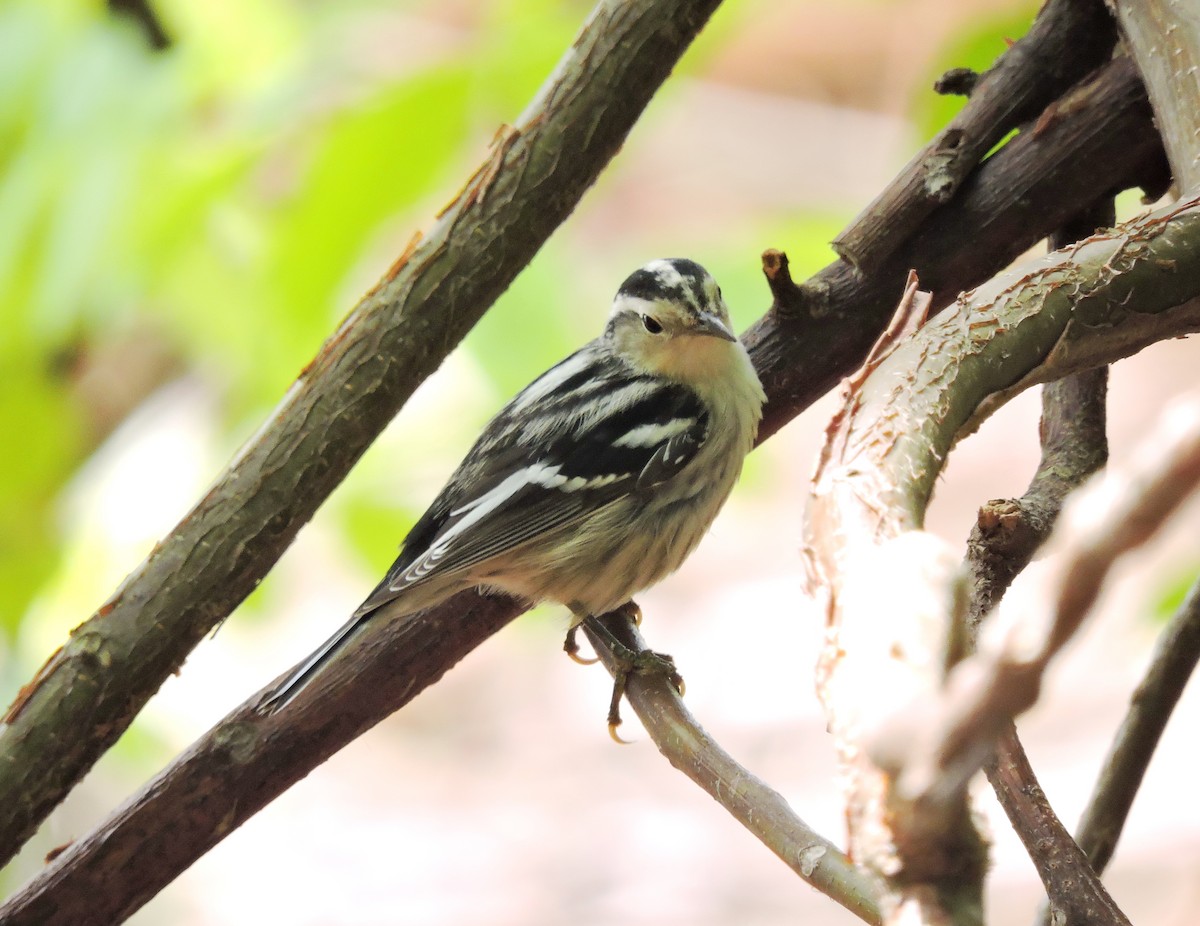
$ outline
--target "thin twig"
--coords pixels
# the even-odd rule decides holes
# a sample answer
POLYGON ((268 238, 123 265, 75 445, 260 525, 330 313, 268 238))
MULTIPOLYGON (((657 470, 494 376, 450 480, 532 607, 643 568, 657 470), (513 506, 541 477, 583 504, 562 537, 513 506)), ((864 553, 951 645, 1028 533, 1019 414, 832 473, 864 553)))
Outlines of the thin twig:
MULTIPOLYGON (((650 736, 666 759, 713 798, 806 882, 872 925, 882 922, 875 900, 878 888, 841 850, 806 824, 778 793, 735 761, 699 724, 685 706, 678 692, 663 675, 630 675, 624 693, 650 736)), ((636 652, 648 648, 644 639, 622 611, 606 617, 604 623, 620 642, 636 652)), ((617 662, 606 642, 584 625, 590 642, 610 673, 616 670, 617 662)))
MULTIPOLYGON (((1196 584, 1159 638, 1144 678, 1133 694, 1129 710, 1120 725, 1087 804, 1074 840, 1069 841, 1093 878, 1099 878, 1110 861, 1129 812, 1162 733, 1200 657, 1200 583, 1196 584)), ((1031 772, 1015 774, 1010 792, 1017 800, 1032 793, 1044 799, 1039 788, 1030 789, 1031 772)), ((1054 904, 1055 912, 1068 914, 1067 922, 1091 923, 1086 908, 1065 909, 1061 901, 1054 904)), ((1080 861, 1073 857, 1056 859, 1063 878, 1070 879, 1072 871, 1079 871, 1080 861)), ((1042 926, 1052 926, 1057 920, 1049 903, 1043 903, 1038 919, 1042 926)), ((1055 833, 1052 845, 1063 845, 1061 838, 1055 833)))
POLYGON ((1111 858, 1124 823, 1159 739, 1200 658, 1200 586, 1199 582, 1190 591, 1184 603, 1161 634, 1144 677, 1133 694, 1130 707, 1117 732, 1079 826, 1077 840, 1097 873, 1103 872, 1111 858))

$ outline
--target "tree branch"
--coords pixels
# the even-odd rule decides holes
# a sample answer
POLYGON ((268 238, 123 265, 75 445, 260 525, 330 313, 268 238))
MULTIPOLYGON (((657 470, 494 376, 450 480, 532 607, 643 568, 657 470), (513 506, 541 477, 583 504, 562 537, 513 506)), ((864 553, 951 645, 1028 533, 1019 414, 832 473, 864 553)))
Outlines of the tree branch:
POLYGON ((972 656, 947 671, 960 650, 956 605, 960 593, 952 556, 940 542, 920 532, 924 510, 945 456, 958 436, 1021 387, 1115 359, 1166 335, 1200 327, 1200 303, 1193 278, 1184 284, 1180 268, 1200 266, 1200 203, 1190 200, 1007 271, 959 301, 882 359, 850 397, 831 428, 805 517, 811 590, 828 608, 829 626, 819 685, 847 779, 852 855, 887 879, 884 919, 904 914, 969 922, 977 914, 983 860, 966 808, 965 783, 990 753, 1001 727, 996 723, 1028 705, 1036 692, 1036 679, 1086 602, 1072 599, 1035 658, 972 656), (888 691, 886 704, 871 692, 888 691), (983 684, 1003 676, 1007 684, 983 684))
MULTIPOLYGON (((798 817, 781 795, 735 761, 694 719, 671 683, 663 675, 630 675, 624 693, 658 748, 671 764, 698 785, 805 881, 865 921, 877 925, 881 920, 875 901, 877 887, 844 853, 798 817)), ((605 617, 606 626, 620 642, 637 652, 648 648, 645 639, 621 611, 605 617)), ((583 625, 590 642, 610 674, 619 666, 605 640, 583 625)))
POLYGON ((1097 873, 1103 872, 1114 852, 1118 838, 1157 743, 1200 657, 1200 584, 1196 584, 1159 639, 1145 676, 1133 694, 1129 710, 1115 737, 1079 826, 1077 840, 1097 873))
MULTIPOLYGON (((985 279, 1104 190, 1151 182, 1161 173, 1162 155, 1151 123, 1149 107, 1131 64, 1117 61, 1097 76, 1092 93, 1037 134, 1023 133, 979 169, 954 201, 938 212, 882 272, 864 276, 836 263, 799 287, 796 301, 776 303, 745 337, 769 397, 761 441, 822 394, 859 362, 883 323, 908 265, 929 266, 943 304, 960 290, 985 279), (1084 179, 1074 165, 1082 162, 1095 165, 1084 179)), ((287 714, 298 722, 285 728, 258 726, 243 707, 218 724, 91 836, 69 849, 0 910, 0 916, 31 916, 14 922, 39 922, 40 912, 55 907, 82 910, 102 890, 108 910, 133 910, 245 818, 367 728, 393 712, 400 702, 373 682, 406 656, 390 650, 391 633, 368 628, 312 689, 294 703, 287 714), (143 856, 137 848, 149 832, 177 834, 171 843, 143 856), (223 759, 232 743, 238 743, 238 755, 249 755, 246 766, 223 759), (352 720, 336 720, 347 704, 355 706, 352 720)), ((452 616, 460 605, 451 602, 405 624, 403 645, 431 652, 444 645, 471 647, 484 638, 452 616)), ((450 666, 449 661, 437 672, 389 676, 408 699, 450 666)), ((514 606, 499 604, 487 624, 496 629, 515 614, 514 606)), ((275 493, 262 502, 284 511, 292 497, 275 493)), ((232 533, 246 528, 235 513, 228 512, 232 533)), ((318 490, 308 481, 297 483, 309 494, 318 490)))
POLYGON ((996 756, 984 766, 988 779, 997 793, 1003 807, 1033 861, 1047 893, 1047 912, 1053 908, 1056 926, 1129 926, 1129 920, 1113 900, 1089 864, 1086 856, 1063 826, 1042 790, 1017 734, 1015 725, 1009 722, 1002 731, 996 744, 996 756))
POLYGON ((953 786, 976 769, 1007 721, 1036 701, 1045 667, 1082 624, 1117 558, 1147 541, 1200 483, 1200 395, 1168 414, 1130 466, 1100 475, 1070 498, 1045 548, 1046 557, 1061 556, 1061 563, 1045 581, 1039 603, 1008 622, 986 625, 978 652, 955 666, 934 699, 924 705, 910 705, 907 722, 888 732, 891 747, 911 733, 922 740, 904 748, 908 756, 891 753, 886 767, 898 774, 897 787, 921 796, 953 786))
MULTIPOLYGON (((966 565, 969 581, 967 624, 973 645, 981 621, 998 603, 1014 578, 1026 567, 1056 521, 1065 497, 1107 462, 1106 416, 1107 366, 1070 375, 1043 387, 1040 431, 1042 458, 1028 489, 1020 499, 990 501, 982 507, 968 543, 966 565)), ((1035 865, 1046 891, 1065 923, 1124 922, 1124 917, 1047 800, 1011 723, 997 741, 995 756, 984 766, 999 801, 1035 865)), ((1114 203, 1109 200, 1075 218, 1052 236, 1052 248, 1065 247, 1114 222, 1114 203)))
POLYGON ((1018 499, 993 499, 984 504, 969 538, 965 565, 971 587, 966 620, 974 635, 984 617, 997 605, 1012 581, 1031 561, 1039 545, 1048 537, 1066 496, 1107 463, 1106 416, 1107 366, 1069 376, 1043 386, 1041 424, 1042 458, 1025 495, 1018 499))
POLYGON ((270 420, 244 447, 205 496, 88 621, 82 623, 19 696, 0 728, 0 865, 8 860, 39 823, 119 736, 166 677, 179 668, 195 644, 224 619, 259 582, 317 508, 426 376, 433 371, 564 219, 622 143, 648 101, 715 8, 719 0, 603 0, 525 115, 494 147, 488 163, 473 176, 423 240, 409 250, 362 301, 302 373, 270 420))
MULTIPOLYGON (((1157 642, 1147 673, 1132 696, 1130 708, 1122 722, 1100 772, 1077 831, 1077 840, 1070 841, 1095 879, 1101 875, 1111 859, 1128 814, 1160 737, 1200 657, 1200 584, 1196 584, 1157 642)), ((1066 912, 1072 917, 1067 922, 1091 923, 1090 910, 1080 907, 1066 912)), ((1044 926, 1053 924, 1052 909, 1063 910, 1063 905, 1060 901, 1052 907, 1044 904, 1040 919, 1044 926)), ((1028 785, 1013 786, 1013 793, 1022 793, 1028 785)), ((1078 868, 1079 863, 1071 859, 1070 868, 1078 868)))
POLYGON ((1200 14, 1189 0, 1108 0, 1116 15, 1123 35, 1147 86, 1174 175, 1180 189, 1192 191, 1200 189, 1200 14))
MULTIPOLYGON (((980 517, 968 543, 967 565, 971 592, 967 621, 975 629, 982 617, 996 606, 1009 584, 1028 563, 1051 530, 1066 496, 1106 463, 1105 412, 1106 366, 1050 383, 1043 388, 1042 459, 1029 489, 1019 500, 993 500, 980 509, 980 517)), ((1009 724, 997 742, 996 753, 984 769, 1000 803, 1026 848, 1063 923, 1120 922, 1125 921, 1090 864, 1046 799, 1013 725, 1009 724)))
POLYGON ((1021 132, 970 176, 952 201, 937 210, 878 270, 861 274, 843 260, 833 263, 774 303, 770 311, 744 335, 769 398, 759 434, 762 441, 831 389, 860 364, 900 298, 909 268, 919 268, 923 288, 932 291, 932 306, 935 311, 998 271, 1094 202, 1134 185, 1160 186, 1167 170, 1146 97, 1131 60, 1118 58, 1071 94, 1071 104, 1055 106, 1055 115, 1032 130, 1021 132))
POLYGON ((348 655, 320 676, 287 711, 266 717, 255 711, 260 694, 243 703, 84 839, 73 845, 0 909, 0 920, 7 926, 106 926, 124 921, 189 865, 321 761, 402 706, 523 609, 517 602, 464 592, 436 608, 380 625, 378 633, 357 636, 348 646, 348 655), (358 686, 372 693, 369 699, 360 698, 358 686))
POLYGON ((928 215, 952 198, 969 174, 1006 133, 1037 117, 1053 101, 1109 58, 1116 39, 1115 27, 1099 0, 1049 0, 1039 13, 1028 34, 1013 44, 973 86, 967 104, 951 122, 909 162, 897 179, 832 242, 835 253, 860 270, 877 270, 917 229, 928 215))

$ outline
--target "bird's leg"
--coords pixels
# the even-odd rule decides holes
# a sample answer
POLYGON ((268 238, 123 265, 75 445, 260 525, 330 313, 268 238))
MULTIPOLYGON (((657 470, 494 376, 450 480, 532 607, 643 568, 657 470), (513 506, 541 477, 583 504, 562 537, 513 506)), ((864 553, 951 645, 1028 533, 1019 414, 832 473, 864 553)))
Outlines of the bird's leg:
MULTIPOLYGON (((630 674, 665 676, 682 696, 685 688, 682 676, 678 673, 673 658, 669 655, 646 649, 635 650, 625 644, 596 616, 587 616, 583 621, 592 632, 603 640, 615 663, 613 668, 614 686, 607 720, 610 736, 619 743, 627 742, 619 737, 616 731, 622 721, 619 710, 620 701, 625 691, 630 674)), ((628 619, 636 621, 640 616, 640 610, 632 602, 621 610, 628 619)))

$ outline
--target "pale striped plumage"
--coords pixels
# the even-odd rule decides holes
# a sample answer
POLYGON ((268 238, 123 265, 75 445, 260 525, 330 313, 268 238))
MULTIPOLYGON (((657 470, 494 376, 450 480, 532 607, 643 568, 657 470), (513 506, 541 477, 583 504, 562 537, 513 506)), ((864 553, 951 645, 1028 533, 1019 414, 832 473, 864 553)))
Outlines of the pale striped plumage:
POLYGON ((731 490, 756 433, 764 395, 744 349, 733 337, 720 291, 705 270, 689 260, 655 261, 630 276, 618 292, 604 334, 536 379, 495 416, 432 505, 409 533, 398 560, 348 623, 276 689, 266 705, 276 710, 287 702, 364 621, 415 612, 472 586, 494 588, 534 601, 549 599, 566 604, 578 619, 611 610, 678 567, 700 540, 731 490))

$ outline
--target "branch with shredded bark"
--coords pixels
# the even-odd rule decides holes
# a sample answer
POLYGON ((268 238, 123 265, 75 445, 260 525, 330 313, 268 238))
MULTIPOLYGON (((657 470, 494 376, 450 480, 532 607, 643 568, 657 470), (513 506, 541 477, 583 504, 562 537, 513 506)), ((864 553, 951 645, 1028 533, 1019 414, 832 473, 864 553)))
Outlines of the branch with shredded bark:
POLYGON ((415 241, 306 367, 268 423, 250 440, 197 505, 25 687, 0 728, 0 865, 9 859, 40 822, 120 735, 167 676, 179 669, 190 650, 250 593, 322 502, 409 397, 528 262, 619 148, 646 104, 716 6, 718 0, 608 2, 602 2, 526 114, 495 144, 490 159, 469 181, 424 238, 415 241))
MULTIPOLYGON (((811 591, 828 606, 829 630, 818 683, 843 764, 852 855, 885 878, 884 921, 905 915, 968 922, 979 913, 983 850, 968 818, 965 783, 989 755, 1000 727, 960 725, 968 699, 942 697, 955 678, 978 678, 981 655, 952 666, 962 650, 958 575, 951 552, 920 530, 925 507, 944 459, 956 439, 1019 389, 1126 355, 1153 341, 1200 327, 1200 303, 1195 282, 1182 268, 1200 266, 1200 203, 1190 201, 1137 219, 1005 272, 942 313, 906 342, 878 359, 832 425, 809 502, 805 524, 811 591)), ((1012 679, 1011 686, 987 686, 985 699, 996 712, 970 715, 975 721, 1016 713, 1035 689, 1036 666, 998 664, 1012 679)), ((1057 651, 1058 636, 1042 655, 1057 651)))
POLYGON ((973 771, 1011 718, 1036 702, 1044 670, 1087 617, 1116 559, 1147 541, 1200 484, 1200 395, 1176 404, 1127 467, 1102 473, 1069 498, 1044 550, 1047 558, 1059 557, 1061 563, 1045 578, 1036 605, 1027 605, 1009 619, 1002 604, 999 616, 984 626, 978 651, 951 669, 940 692, 923 704, 911 705, 906 722, 889 731, 889 737, 918 736, 918 740, 905 746, 903 757, 892 750, 887 766, 898 775, 897 787, 912 795, 926 796, 958 785, 973 771))
POLYGON ((950 200, 992 147, 1010 131, 1040 115, 1049 104, 1109 58, 1116 38, 1115 28, 1099 0, 1050 0, 1043 8, 1028 33, 1001 55, 995 65, 973 82, 969 100, 959 114, 911 160, 896 180, 831 243, 837 254, 860 270, 876 270, 920 225, 929 214, 950 200))

